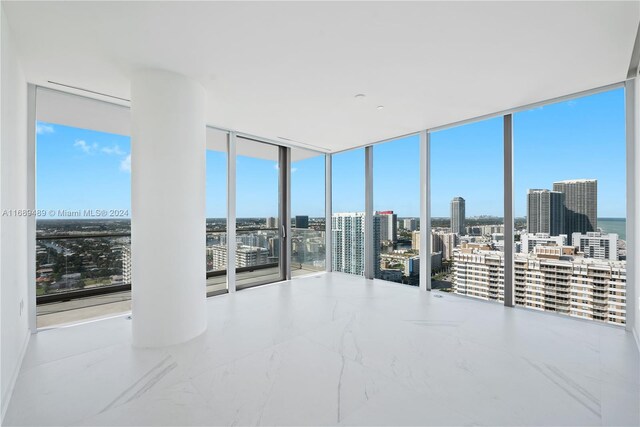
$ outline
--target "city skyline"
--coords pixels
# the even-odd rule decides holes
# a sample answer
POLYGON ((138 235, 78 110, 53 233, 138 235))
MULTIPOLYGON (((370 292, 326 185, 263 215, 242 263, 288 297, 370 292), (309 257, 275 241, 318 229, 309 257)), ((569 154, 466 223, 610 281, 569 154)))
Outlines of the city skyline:
MULTIPOLYGON (((514 114, 514 200, 516 217, 525 217, 527 189, 547 188, 551 182, 573 179, 593 178, 598 180, 599 192, 597 217, 624 218, 626 214, 624 95, 620 89, 550 105, 514 114)), ((37 162, 37 208, 42 209, 130 209, 130 137, 40 122, 37 126, 38 139, 37 162)), ((431 200, 433 217, 448 217, 450 199, 459 195, 467 200, 467 217, 490 215, 502 217, 502 118, 496 118, 432 133, 431 142, 431 200)), ((415 135, 374 146, 374 210, 392 209, 401 217, 419 217, 419 138, 415 135)), ((277 212, 277 162, 239 156, 237 160, 238 217, 274 216, 277 212)), ((364 149, 359 149, 334 155, 333 212, 354 212, 364 210, 364 149)), ((296 163, 292 168, 292 215, 322 216, 324 212, 324 156, 320 156, 296 163)), ((207 217, 213 218, 226 216, 226 153, 207 150, 207 217)))

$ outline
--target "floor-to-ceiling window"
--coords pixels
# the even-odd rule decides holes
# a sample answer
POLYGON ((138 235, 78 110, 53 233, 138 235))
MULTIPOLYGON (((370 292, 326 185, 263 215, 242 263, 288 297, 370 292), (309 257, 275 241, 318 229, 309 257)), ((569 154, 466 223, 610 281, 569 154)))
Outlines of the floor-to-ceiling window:
POLYGON ((207 128, 206 180, 206 233, 207 295, 214 295, 225 292, 227 288, 226 276, 227 266, 227 190, 228 132, 207 128))
POLYGON ((441 264, 432 264, 432 288, 487 300, 500 301, 504 299, 504 215, 503 136, 503 117, 491 119, 446 129, 432 133, 430 145, 431 213, 431 240, 432 256, 441 257, 441 264))
POLYGON ((619 324, 625 322, 626 288, 626 179, 624 89, 614 90, 542 106, 514 114, 514 202, 516 215, 519 219, 516 224, 514 265, 515 303, 529 308, 619 324))
POLYGON ((291 247, 291 267, 293 276, 307 274, 312 272, 325 270, 326 253, 325 238, 326 229, 325 218, 325 155, 315 152, 298 148, 291 148, 291 155, 291 247))
POLYGON ((331 220, 332 246, 332 270, 363 276, 365 267, 365 203, 364 199, 365 183, 364 164, 365 166, 365 149, 357 149, 332 155, 332 206, 333 212, 331 220))
MULTIPOLYGON (((376 278, 417 286, 419 282, 419 257, 423 254, 419 254, 420 180, 419 159, 420 151, 418 134, 373 146, 373 177, 374 261, 376 278)), ((432 264, 437 270, 441 262, 440 258, 432 260, 432 264)))
POLYGON ((281 228, 279 214, 281 195, 279 188, 280 178, 279 153, 281 147, 244 138, 237 138, 236 179, 236 238, 235 247, 236 269, 236 287, 240 289, 283 279, 281 269, 281 228))
POLYGON ((46 327, 113 315, 130 310, 131 263, 130 239, 131 197, 130 192, 131 184, 130 137, 125 134, 127 126, 118 124, 118 120, 129 116, 126 108, 44 89, 38 89, 39 104, 36 130, 36 211, 28 214, 36 216, 36 252, 35 279, 38 327, 46 327))

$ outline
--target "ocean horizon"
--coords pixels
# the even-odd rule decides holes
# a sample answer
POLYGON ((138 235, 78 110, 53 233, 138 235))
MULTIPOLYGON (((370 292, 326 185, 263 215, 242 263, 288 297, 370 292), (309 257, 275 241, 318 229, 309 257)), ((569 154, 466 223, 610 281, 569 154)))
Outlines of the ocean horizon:
POLYGON ((597 223, 597 227, 601 229, 603 232, 610 233, 614 233, 618 234, 619 238, 626 241, 626 218, 598 218, 597 223))

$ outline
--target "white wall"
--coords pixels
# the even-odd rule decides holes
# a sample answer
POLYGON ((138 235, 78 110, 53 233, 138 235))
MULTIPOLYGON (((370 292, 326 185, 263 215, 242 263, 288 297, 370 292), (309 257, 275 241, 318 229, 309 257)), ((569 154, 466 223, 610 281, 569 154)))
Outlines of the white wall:
POLYGON ((27 309, 28 305, 28 288, 27 283, 31 267, 27 261, 27 248, 28 238, 26 217, 1 216, 4 209, 27 209, 27 143, 26 139, 27 85, 18 60, 4 10, 0 10, 1 49, 0 56, 0 94, 1 100, 0 117, 0 295, 1 362, 0 377, 2 418, 5 413, 30 334, 29 331, 27 309))

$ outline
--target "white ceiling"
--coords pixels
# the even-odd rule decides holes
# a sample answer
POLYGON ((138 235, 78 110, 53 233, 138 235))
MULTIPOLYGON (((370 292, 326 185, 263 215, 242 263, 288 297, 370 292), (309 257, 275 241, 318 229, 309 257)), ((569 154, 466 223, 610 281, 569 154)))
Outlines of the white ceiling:
MULTIPOLYGON (((131 135, 131 113, 129 108, 84 97, 56 90, 40 87, 37 91, 37 120, 49 123, 94 130, 96 131, 124 135, 131 135)), ((272 144, 259 143, 246 138, 238 137, 236 141, 236 154, 240 156, 246 156, 278 161, 279 155, 277 147, 272 144)), ((219 129, 207 128, 206 137, 206 148, 210 150, 227 152, 228 132, 219 129)), ((295 162, 321 155, 317 152, 293 146, 291 152, 291 160, 295 162)))
POLYGON ((640 17, 639 2, 173 2, 2 2, 15 35, 28 81, 48 86, 49 80, 129 99, 130 72, 139 67, 157 67, 181 73, 201 81, 209 93, 208 123, 277 140, 281 137, 336 151, 625 80, 640 17), (359 92, 367 95, 361 100, 353 98, 359 92))

